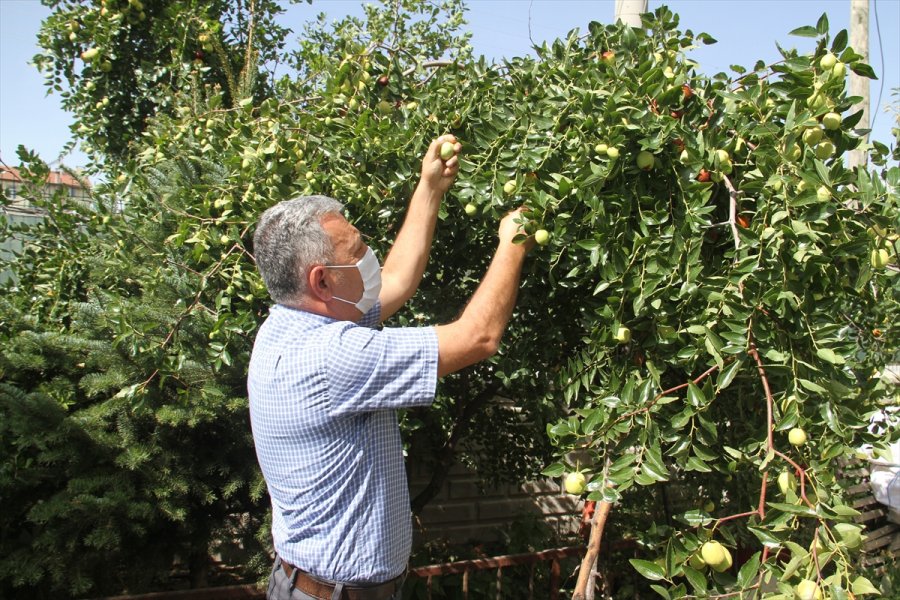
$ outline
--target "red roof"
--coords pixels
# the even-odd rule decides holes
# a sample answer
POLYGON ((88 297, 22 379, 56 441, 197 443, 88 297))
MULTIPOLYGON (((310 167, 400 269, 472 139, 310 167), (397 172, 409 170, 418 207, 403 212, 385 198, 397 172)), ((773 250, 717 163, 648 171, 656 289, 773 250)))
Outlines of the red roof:
MULTIPOLYGON (((78 179, 68 172, 62 171, 52 171, 48 174, 47 183, 53 185, 59 185, 74 188, 91 188, 90 181, 86 178, 78 179)), ((17 182, 21 183, 23 180, 19 173, 18 169, 0 165, 0 180, 17 182)))

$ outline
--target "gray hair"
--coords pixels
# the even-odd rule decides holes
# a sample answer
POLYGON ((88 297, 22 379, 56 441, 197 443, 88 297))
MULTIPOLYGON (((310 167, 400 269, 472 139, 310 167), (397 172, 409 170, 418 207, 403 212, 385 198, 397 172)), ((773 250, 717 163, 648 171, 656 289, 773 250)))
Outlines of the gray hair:
POLYGON ((306 271, 311 265, 327 263, 332 260, 334 251, 332 241, 321 225, 320 218, 327 214, 342 214, 343 206, 340 202, 330 197, 317 195, 299 197, 278 203, 265 211, 261 216, 253 238, 254 255, 258 268, 272 299, 279 304, 297 301, 306 293, 306 271))

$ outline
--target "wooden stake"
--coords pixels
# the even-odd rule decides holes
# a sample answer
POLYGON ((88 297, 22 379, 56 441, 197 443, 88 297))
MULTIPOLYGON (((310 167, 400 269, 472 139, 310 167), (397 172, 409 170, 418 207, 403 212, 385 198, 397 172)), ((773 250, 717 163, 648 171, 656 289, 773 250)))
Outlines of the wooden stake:
POLYGON ((580 567, 579 574, 572 600, 587 600, 586 595, 587 584, 594 585, 591 575, 598 558, 604 528, 612 505, 608 502, 600 501, 597 505, 595 512, 587 551, 583 559, 580 567))

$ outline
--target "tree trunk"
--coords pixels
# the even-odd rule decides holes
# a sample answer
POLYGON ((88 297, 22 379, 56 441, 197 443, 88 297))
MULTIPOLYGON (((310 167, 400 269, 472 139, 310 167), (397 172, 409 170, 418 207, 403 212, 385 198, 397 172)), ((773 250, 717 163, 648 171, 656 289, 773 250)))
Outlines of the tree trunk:
POLYGON ((210 561, 208 553, 204 550, 194 550, 189 557, 188 564, 190 587, 192 589, 198 589, 208 587, 208 577, 210 569, 210 561))

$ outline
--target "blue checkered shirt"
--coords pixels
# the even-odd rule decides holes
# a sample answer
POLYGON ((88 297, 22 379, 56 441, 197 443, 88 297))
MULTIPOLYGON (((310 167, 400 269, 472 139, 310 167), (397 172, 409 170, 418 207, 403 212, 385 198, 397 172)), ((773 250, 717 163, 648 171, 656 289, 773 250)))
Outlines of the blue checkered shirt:
POLYGON ((427 405, 434 399, 437 378, 438 348, 434 328, 372 328, 380 322, 380 302, 358 323, 341 321, 275 304, 257 334, 248 372, 250 415, 257 456, 272 501, 272 528, 275 550, 284 560, 321 578, 351 583, 381 583, 400 575, 406 568, 411 549, 412 527, 408 487, 396 409, 427 405))

